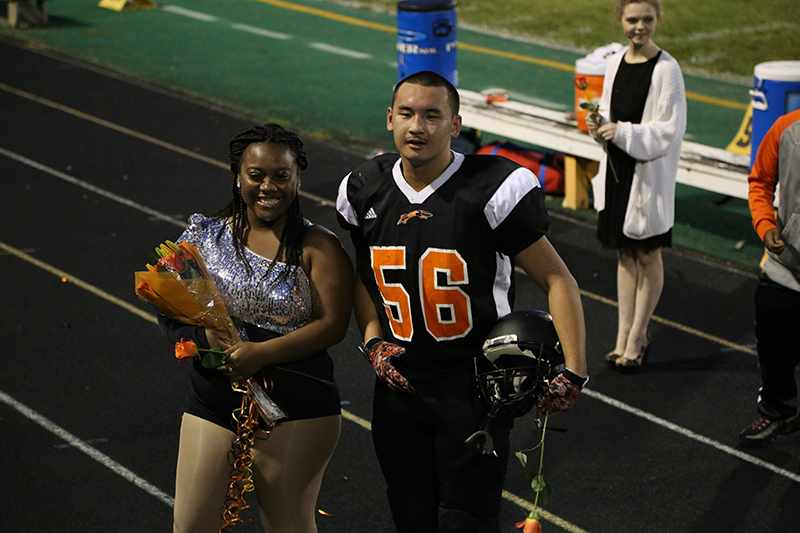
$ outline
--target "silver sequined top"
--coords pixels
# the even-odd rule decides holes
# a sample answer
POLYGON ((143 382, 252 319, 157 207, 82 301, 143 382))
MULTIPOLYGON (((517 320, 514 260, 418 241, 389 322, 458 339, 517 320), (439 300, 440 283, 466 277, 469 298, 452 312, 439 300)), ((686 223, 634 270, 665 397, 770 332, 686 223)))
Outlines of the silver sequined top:
POLYGON ((272 261, 246 249, 246 256, 254 272, 250 275, 235 254, 230 227, 226 220, 207 217, 201 214, 194 214, 189 219, 189 225, 178 241, 187 241, 197 246, 217 287, 222 295, 229 313, 237 323, 243 340, 248 339, 240 322, 246 322, 284 335, 312 321, 312 305, 310 281, 302 268, 296 268, 297 275, 290 275, 279 283, 270 284, 288 266, 280 261, 267 278, 263 278, 272 261), (222 229, 220 240, 216 240, 222 229))

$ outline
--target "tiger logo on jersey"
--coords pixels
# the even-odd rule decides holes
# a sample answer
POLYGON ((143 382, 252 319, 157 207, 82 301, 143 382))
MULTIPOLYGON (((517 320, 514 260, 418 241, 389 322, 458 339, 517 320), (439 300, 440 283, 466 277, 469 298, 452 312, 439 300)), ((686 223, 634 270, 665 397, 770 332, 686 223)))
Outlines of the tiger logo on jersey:
POLYGON ((427 219, 433 217, 433 214, 427 211, 418 209, 402 215, 401 215, 397 223, 397 225, 405 224, 413 218, 427 219))

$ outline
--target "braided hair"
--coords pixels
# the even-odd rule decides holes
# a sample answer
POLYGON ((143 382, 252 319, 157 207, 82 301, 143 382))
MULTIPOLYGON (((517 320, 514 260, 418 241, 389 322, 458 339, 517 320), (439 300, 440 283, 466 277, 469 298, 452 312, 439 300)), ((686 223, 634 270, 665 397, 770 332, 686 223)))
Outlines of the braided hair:
MULTIPOLYGON (((269 123, 262 126, 256 126, 241 133, 231 140, 229 146, 230 167, 233 177, 231 188, 232 198, 228 204, 217 216, 230 219, 233 244, 237 258, 244 263, 247 271, 252 274, 253 270, 247 259, 245 251, 247 233, 250 227, 246 205, 237 184, 238 177, 241 167, 243 154, 251 144, 262 143, 285 146, 291 153, 300 171, 304 170, 309 166, 303 143, 296 133, 285 129, 277 124, 269 123)), ((286 213, 286 223, 282 232, 278 249, 275 257, 262 279, 266 279, 283 255, 287 266, 271 284, 285 279, 291 272, 295 273, 300 266, 302 258, 302 248, 305 232, 304 218, 301 209, 298 195, 290 205, 286 213)), ((221 232, 217 239, 221 239, 221 232)))

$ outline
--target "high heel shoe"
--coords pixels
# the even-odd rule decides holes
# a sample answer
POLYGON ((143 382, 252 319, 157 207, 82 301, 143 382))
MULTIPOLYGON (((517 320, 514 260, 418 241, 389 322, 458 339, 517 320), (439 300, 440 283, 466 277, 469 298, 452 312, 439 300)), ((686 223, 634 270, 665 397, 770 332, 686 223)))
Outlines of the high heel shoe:
POLYGON ((605 360, 608 364, 610 367, 614 368, 616 367, 616 363, 617 361, 622 355, 613 351, 608 353, 605 356, 605 360))
POLYGON ((650 341, 649 334, 642 346, 639 354, 636 359, 628 359, 620 357, 620 358, 616 360, 615 367, 622 373, 633 373, 638 371, 645 363, 649 353, 650 341))

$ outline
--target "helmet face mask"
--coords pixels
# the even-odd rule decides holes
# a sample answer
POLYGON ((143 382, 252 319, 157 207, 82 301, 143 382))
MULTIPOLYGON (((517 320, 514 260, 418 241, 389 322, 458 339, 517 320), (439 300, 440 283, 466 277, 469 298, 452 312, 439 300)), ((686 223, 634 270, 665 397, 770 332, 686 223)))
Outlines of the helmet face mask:
POLYGON ((516 417, 526 414, 534 407, 540 397, 548 388, 552 379, 564 369, 564 357, 550 315, 542 311, 515 311, 501 319, 490 332, 483 347, 483 354, 476 357, 475 362, 476 379, 479 396, 491 409, 509 416, 516 417))

